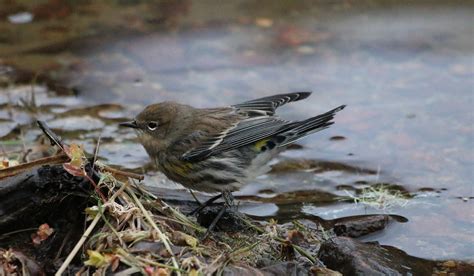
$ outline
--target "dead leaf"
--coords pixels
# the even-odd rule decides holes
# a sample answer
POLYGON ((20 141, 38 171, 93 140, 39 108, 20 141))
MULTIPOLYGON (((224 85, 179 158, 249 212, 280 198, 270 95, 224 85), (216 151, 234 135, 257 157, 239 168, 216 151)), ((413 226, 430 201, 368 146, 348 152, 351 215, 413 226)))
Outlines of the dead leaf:
POLYGON ((32 240, 35 245, 38 245, 45 240, 53 233, 54 233, 54 229, 50 227, 47 223, 40 225, 36 233, 32 234, 32 240))
POLYGON ((102 267, 112 262, 116 256, 111 254, 102 254, 101 252, 94 250, 87 250, 87 253, 89 257, 89 259, 84 262, 84 264, 89 266, 93 266, 97 268, 102 267))
POLYGON ((255 24, 260 27, 264 28, 268 28, 272 26, 273 24, 273 20, 269 18, 258 18, 255 20, 255 24))
POLYGON ((304 236, 300 231, 296 230, 290 230, 288 233, 287 241, 291 242, 290 243, 299 245, 300 244, 304 241, 304 236))
POLYGON ((192 236, 179 231, 174 231, 172 234, 172 240, 173 244, 180 246, 189 246, 193 248, 194 248, 197 246, 198 242, 198 240, 192 236))
POLYGON ((86 172, 85 174, 84 168, 87 160, 85 156, 84 152, 81 146, 76 144, 71 144, 70 146, 64 145, 64 150, 66 154, 70 159, 71 161, 68 163, 63 164, 64 169, 70 173, 71 175, 78 176, 85 176, 86 172))

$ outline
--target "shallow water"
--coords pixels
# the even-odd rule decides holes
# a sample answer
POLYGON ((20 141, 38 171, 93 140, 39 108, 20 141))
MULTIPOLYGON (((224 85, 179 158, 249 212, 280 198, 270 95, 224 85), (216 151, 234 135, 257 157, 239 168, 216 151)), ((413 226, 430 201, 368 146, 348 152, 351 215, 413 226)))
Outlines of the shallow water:
MULTIPOLYGON (((474 34, 473 5, 461 2, 452 2, 448 5, 425 2, 414 4, 386 1, 353 5, 348 2, 310 4, 305 1, 236 1, 221 6, 209 1, 183 1, 178 4, 165 1, 150 4, 140 1, 113 1, 84 4, 61 4, 53 1, 35 5, 11 3, 0 8, 0 15, 11 15, 26 11, 34 15, 31 22, 22 24, 10 19, 0 22, 0 83, 4 84, 0 91, 0 134, 4 151, 11 152, 24 142, 31 146, 40 134, 32 122, 36 118, 45 120, 69 142, 80 142, 92 153, 97 138, 101 136, 100 156, 111 164, 138 170, 148 164, 148 158, 129 130, 118 129, 116 123, 132 117, 146 104, 167 100, 174 100, 200 107, 231 104, 261 96, 292 91, 314 91, 310 99, 281 108, 281 117, 300 119, 326 111, 343 103, 349 106, 336 117, 336 124, 329 129, 300 141, 302 149, 287 151, 275 162, 307 159, 315 160, 313 166, 262 176, 242 191, 240 195, 258 195, 266 204, 244 206, 244 211, 257 216, 275 216, 281 219, 312 216, 327 219, 363 214, 386 213, 401 215, 409 220, 405 223, 393 224, 383 232, 364 238, 400 248, 411 255, 431 259, 474 259, 474 192, 473 188, 474 114, 472 110, 474 94, 474 34), (387 183, 408 197, 389 205, 377 206, 354 203, 350 196, 377 183, 387 183), (55 6, 57 13, 51 13, 49 4, 55 6)), ((180 189, 179 185, 171 183, 152 170, 148 170, 146 183, 180 189)))

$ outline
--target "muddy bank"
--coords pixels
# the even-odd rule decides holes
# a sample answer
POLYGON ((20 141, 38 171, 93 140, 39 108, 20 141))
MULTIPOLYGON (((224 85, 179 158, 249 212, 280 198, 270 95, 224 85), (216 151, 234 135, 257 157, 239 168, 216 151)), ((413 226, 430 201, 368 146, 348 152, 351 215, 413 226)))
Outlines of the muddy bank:
POLYGON ((86 169, 85 173, 92 178, 73 176, 60 165, 48 165, 37 167, 16 175, 3 178, 0 183, 0 248, 3 273, 26 271, 36 275, 48 275, 57 271, 84 234, 88 237, 81 253, 69 260, 67 271, 71 273, 100 271, 107 272, 140 272, 150 275, 159 271, 166 274, 193 273, 222 273, 226 275, 244 275, 259 273, 266 275, 280 275, 289 273, 293 275, 341 275, 337 273, 356 275, 374 275, 379 274, 394 275, 410 273, 416 275, 454 273, 461 275, 474 272, 474 265, 452 261, 430 261, 413 257, 393 247, 383 247, 375 243, 363 243, 350 237, 358 237, 380 231, 401 219, 385 215, 368 216, 345 218, 323 224, 309 220, 301 220, 280 224, 275 221, 256 221, 228 211, 213 233, 204 240, 200 240, 208 224, 220 210, 218 203, 193 217, 187 217, 179 210, 189 210, 199 206, 195 201, 179 201, 165 198, 168 191, 153 189, 150 195, 141 187, 116 180, 111 174, 98 170, 86 169), (99 185, 100 190, 94 190, 90 179, 98 183, 114 185, 99 185), (97 223, 87 235, 84 229, 90 229, 92 216, 97 223), (103 204, 96 205, 103 195, 110 198, 103 204), (149 217, 150 228, 137 225, 140 221, 145 224, 149 217), (149 216, 140 212, 150 212, 149 216))

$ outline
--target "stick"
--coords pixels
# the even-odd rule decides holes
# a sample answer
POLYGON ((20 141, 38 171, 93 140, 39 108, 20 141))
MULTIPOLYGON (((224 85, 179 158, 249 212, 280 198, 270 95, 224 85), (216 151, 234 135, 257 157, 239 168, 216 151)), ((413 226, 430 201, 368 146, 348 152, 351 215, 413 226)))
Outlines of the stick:
POLYGON ((107 166, 104 165, 100 167, 105 171, 118 175, 128 177, 139 180, 140 181, 144 180, 144 176, 143 175, 135 174, 137 173, 128 172, 117 169, 107 166))
POLYGON ((92 222, 89 226, 84 233, 81 238, 70 253, 59 269, 55 274, 55 276, 61 276, 64 272, 77 253, 81 248, 84 243, 99 221, 101 217, 100 213, 97 213, 92 222))
POLYGON ((39 159, 26 163, 11 167, 0 170, 0 179, 7 177, 16 175, 20 173, 31 169, 34 167, 44 165, 49 165, 65 163, 69 161, 70 160, 68 156, 64 153, 60 153, 60 154, 53 156, 39 159))
MULTIPOLYGON (((59 269, 56 273, 55 276, 61 276, 62 274, 68 266, 79 250, 99 221, 102 216, 101 212, 98 212, 94 218, 94 219, 84 233, 81 238, 70 253, 59 269)), ((129 184, 124 184, 121 188, 110 197, 109 202, 113 202, 117 196, 121 194, 123 191, 128 185, 129 184)))
POLYGON ((60 138, 54 133, 44 121, 37 120, 37 123, 40 128, 47 137, 49 138, 52 145, 56 145, 64 151, 64 147, 62 142, 60 138))
POLYGON ((166 249, 169 253, 170 254, 173 265, 175 267, 177 275, 179 276, 181 275, 179 266, 176 260, 167 237, 158 227, 151 217, 150 216, 148 210, 146 210, 133 191, 129 188, 127 188, 128 191, 138 206, 141 210, 147 221, 148 221, 158 234, 166 249))

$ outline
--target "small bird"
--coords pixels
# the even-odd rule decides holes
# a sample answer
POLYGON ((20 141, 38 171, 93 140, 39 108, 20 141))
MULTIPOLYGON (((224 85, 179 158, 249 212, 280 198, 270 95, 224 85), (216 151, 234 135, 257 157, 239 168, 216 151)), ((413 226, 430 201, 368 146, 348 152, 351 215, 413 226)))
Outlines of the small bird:
POLYGON ((207 192, 221 192, 225 199, 231 197, 231 192, 239 189, 253 179, 269 170, 267 163, 288 145, 310 134, 327 128, 334 123, 332 120, 337 112, 343 109, 345 105, 340 106, 325 113, 300 121, 290 121, 279 118, 275 113, 277 108, 291 102, 302 100, 310 96, 311 92, 294 92, 296 93, 280 94, 253 100, 225 107, 211 108, 198 108, 174 102, 164 102, 150 105, 140 112, 133 121, 123 123, 119 125, 136 129, 140 142, 159 169, 170 179, 192 190, 207 192))

